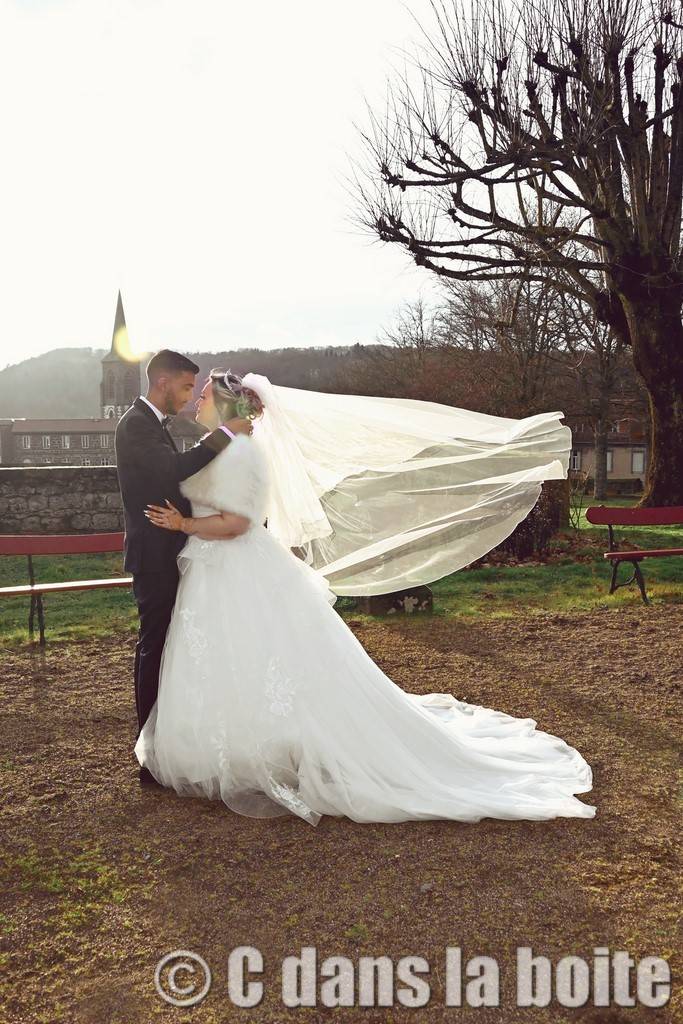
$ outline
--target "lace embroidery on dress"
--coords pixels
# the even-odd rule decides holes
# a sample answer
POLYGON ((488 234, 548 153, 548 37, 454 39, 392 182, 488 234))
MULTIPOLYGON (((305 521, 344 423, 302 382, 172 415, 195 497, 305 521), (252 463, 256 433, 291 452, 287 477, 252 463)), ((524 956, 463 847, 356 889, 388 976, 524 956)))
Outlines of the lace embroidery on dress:
POLYGON ((269 661, 266 675, 265 696, 270 699, 269 709, 272 714, 283 716, 290 714, 294 705, 293 698, 297 685, 283 671, 278 657, 274 654, 269 661))
POLYGON ((268 778, 268 784, 274 797, 285 806, 293 813, 305 819, 313 824, 317 824, 321 817, 321 814, 315 811, 306 804, 290 786, 277 782, 271 774, 268 778))
POLYGON ((190 655, 197 664, 200 664, 207 649, 208 640, 206 635, 200 627, 195 624, 195 610, 187 608, 182 608, 179 613, 183 626, 183 633, 190 655))

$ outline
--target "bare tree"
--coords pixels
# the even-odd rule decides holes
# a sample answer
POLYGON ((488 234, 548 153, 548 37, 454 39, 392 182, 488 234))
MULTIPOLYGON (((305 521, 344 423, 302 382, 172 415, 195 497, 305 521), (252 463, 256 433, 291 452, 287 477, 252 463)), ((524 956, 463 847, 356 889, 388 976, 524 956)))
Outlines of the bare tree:
POLYGON ((463 359, 449 356, 441 341, 443 310, 438 303, 427 303, 422 297, 405 303, 396 310, 390 324, 379 331, 374 345, 358 346, 357 352, 352 351, 333 381, 335 387, 348 393, 371 394, 393 397, 405 397, 448 404, 458 404, 463 397, 467 379, 463 372, 463 359))
POLYGON ((625 407, 645 412, 632 365, 611 328, 595 321, 589 306, 572 295, 559 292, 551 282, 530 283, 520 278, 474 284, 464 281, 450 281, 446 286, 447 300, 442 310, 444 344, 477 353, 488 350, 498 357, 486 364, 487 386, 498 404, 491 411, 510 416, 531 415, 551 405, 591 424, 594 441, 594 498, 606 497, 608 436, 614 421, 625 407))
POLYGON ((378 339, 379 343, 390 344, 408 353, 410 361, 416 372, 420 372, 426 364, 428 353, 434 349, 436 342, 435 314, 432 308, 428 306, 421 297, 413 302, 406 303, 398 311, 395 322, 391 327, 382 330, 378 339))
POLYGON ((591 308, 594 318, 631 350, 634 365, 647 389, 651 423, 651 456, 641 505, 683 504, 683 269, 681 265, 681 209, 683 193, 683 16, 672 0, 439 0, 430 0, 435 22, 413 69, 407 70, 390 91, 385 115, 371 117, 371 129, 363 134, 371 153, 370 181, 357 180, 363 222, 383 240, 404 246, 416 262, 444 278, 477 282, 523 277, 529 282, 551 280, 591 308))
POLYGON ((562 310, 555 287, 548 281, 507 278, 490 282, 473 283, 457 280, 446 283, 446 301, 442 313, 442 344, 456 349, 466 348, 475 353, 494 352, 495 358, 473 363, 488 374, 488 385, 497 395, 496 403, 498 414, 509 416, 526 416, 540 412, 548 401, 554 403, 562 392, 557 386, 557 362, 562 349, 563 333, 562 310))
POLYGON ((435 321, 435 312, 421 297, 414 301, 406 303, 397 310, 393 324, 381 330, 377 338, 378 346, 371 351, 371 360, 394 388, 403 386, 405 393, 416 398, 415 389, 424 389, 426 376, 432 371, 434 363, 433 358, 437 344, 435 321))

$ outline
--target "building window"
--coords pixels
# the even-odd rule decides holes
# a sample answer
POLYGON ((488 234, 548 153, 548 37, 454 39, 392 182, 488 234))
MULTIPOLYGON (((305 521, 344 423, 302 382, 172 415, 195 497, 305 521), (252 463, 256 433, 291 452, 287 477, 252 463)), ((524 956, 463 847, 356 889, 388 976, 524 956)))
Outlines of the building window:
POLYGON ((51 444, 51 439, 50 435, 42 435, 42 447, 45 449, 50 448, 51 444))
POLYGON ((30 449, 31 445, 31 440, 30 435, 21 435, 21 447, 24 449, 30 449))
POLYGON ((612 472, 613 468, 613 452, 610 448, 606 452, 606 469, 607 473, 612 472))
POLYGON ((100 434, 100 444, 101 448, 108 448, 110 439, 108 434, 100 434))
POLYGON ((65 449, 69 449, 70 447, 70 435, 62 435, 62 448, 65 449))
POLYGON ((81 444, 82 448, 89 448, 90 444, 90 440, 89 435, 81 435, 81 444))
POLYGON ((578 449, 573 449, 571 453, 570 462, 570 469, 575 470, 580 470, 581 466, 581 451, 578 449))
POLYGON ((643 473, 645 469, 645 451, 643 450, 633 449, 631 455, 631 471, 634 473, 643 473))
POLYGON ((89 466, 91 465, 91 461, 90 458, 84 458, 82 464, 85 466, 89 466))

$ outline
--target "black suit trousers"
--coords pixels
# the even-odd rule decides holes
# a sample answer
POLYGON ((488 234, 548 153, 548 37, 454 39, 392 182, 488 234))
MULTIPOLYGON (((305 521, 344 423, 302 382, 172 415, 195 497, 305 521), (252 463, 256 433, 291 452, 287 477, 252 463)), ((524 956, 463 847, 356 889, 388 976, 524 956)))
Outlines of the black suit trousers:
POLYGON ((161 571, 133 573, 133 591, 139 612, 139 633, 135 653, 135 690, 138 725, 138 737, 157 697, 161 659, 167 630, 174 606, 179 578, 177 563, 173 561, 170 567, 161 571))

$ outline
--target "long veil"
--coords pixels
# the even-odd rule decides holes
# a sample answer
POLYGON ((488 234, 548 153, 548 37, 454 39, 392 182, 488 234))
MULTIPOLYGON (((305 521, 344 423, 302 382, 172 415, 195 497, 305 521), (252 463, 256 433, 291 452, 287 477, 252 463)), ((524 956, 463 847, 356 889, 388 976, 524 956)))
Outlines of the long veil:
POLYGON ((520 419, 503 418, 425 401, 322 393, 275 385, 264 375, 249 373, 241 381, 260 395, 266 411, 254 424, 254 433, 268 458, 271 482, 267 526, 284 545, 301 549, 307 563, 324 575, 335 594, 365 596, 387 593, 434 581, 465 566, 495 548, 528 515, 538 499, 543 480, 566 478, 571 448, 571 429, 559 422, 564 414, 557 410, 520 419))

